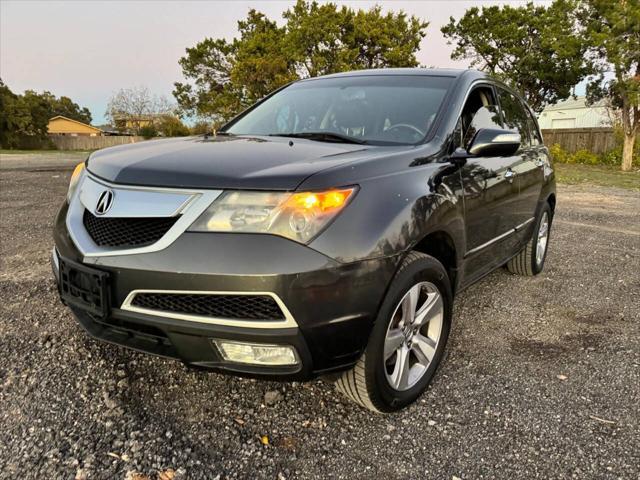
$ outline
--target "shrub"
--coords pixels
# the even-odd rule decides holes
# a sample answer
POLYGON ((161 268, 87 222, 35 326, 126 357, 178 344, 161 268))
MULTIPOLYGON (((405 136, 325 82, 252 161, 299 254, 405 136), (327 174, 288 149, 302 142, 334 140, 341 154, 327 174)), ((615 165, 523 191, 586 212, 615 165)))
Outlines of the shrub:
POLYGON ((188 127, 178 118, 172 115, 164 115, 159 122, 158 129, 161 134, 166 137, 175 137, 186 136, 190 135, 190 131, 188 127))
POLYGON ((200 120, 194 124, 191 128, 191 135, 202 135, 213 131, 213 123, 205 120, 200 120))
POLYGON ((585 149, 581 149, 572 155, 570 155, 571 162, 569 163, 574 163, 590 165, 596 165, 601 163, 600 156, 589 151, 585 149))
POLYGON ((155 126, 153 125, 147 125, 141 128, 140 129, 139 134, 145 138, 145 139, 149 139, 157 136, 158 132, 155 126))
POLYGON ((549 149, 551 155, 554 162, 563 163, 570 163, 567 158, 571 155, 563 149, 558 143, 554 143, 549 149))
MULTIPOLYGON (((622 162, 622 145, 617 146, 605 154, 596 154, 584 149, 579 150, 574 153, 570 153, 565 150, 558 144, 553 144, 549 149, 551 155, 554 162, 561 163, 595 165, 599 165, 620 166, 622 162)), ((634 149, 633 164, 640 164, 640 145, 634 149)))

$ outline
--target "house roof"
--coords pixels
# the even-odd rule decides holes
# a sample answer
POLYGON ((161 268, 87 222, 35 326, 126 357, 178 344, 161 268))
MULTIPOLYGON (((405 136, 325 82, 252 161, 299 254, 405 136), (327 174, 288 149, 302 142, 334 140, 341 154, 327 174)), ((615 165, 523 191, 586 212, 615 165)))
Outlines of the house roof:
POLYGON ((63 119, 83 126, 86 127, 93 129, 96 131, 101 132, 102 130, 98 128, 88 124, 63 116, 59 115, 49 119, 49 123, 50 122, 57 119, 63 119))
POLYGON ((571 109, 599 108, 605 107, 606 105, 604 100, 601 100, 591 105, 586 105, 586 96, 578 96, 574 98, 570 97, 555 104, 545 107, 544 111, 570 110, 571 109))

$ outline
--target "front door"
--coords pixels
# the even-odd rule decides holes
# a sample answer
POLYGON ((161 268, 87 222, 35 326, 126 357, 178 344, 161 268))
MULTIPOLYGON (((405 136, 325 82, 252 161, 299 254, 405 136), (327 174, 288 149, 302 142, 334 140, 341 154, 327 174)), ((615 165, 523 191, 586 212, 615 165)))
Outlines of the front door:
POLYGON ((465 276, 471 281, 504 262, 509 256, 513 248, 513 237, 510 233, 514 227, 514 213, 518 196, 518 189, 513 168, 514 157, 486 157, 470 159, 460 170, 461 180, 464 187, 464 204, 467 246, 465 256, 465 276))
MULTIPOLYGON (((512 232, 515 226, 514 209, 518 196, 518 185, 513 167, 519 157, 477 157, 469 159, 459 170, 463 191, 462 199, 464 203, 466 238, 464 269, 465 283, 473 281, 507 260, 513 248, 513 236, 508 232, 512 232)), ((475 98, 473 90, 470 95, 461 118, 462 145, 466 148, 477 130, 484 128, 502 128, 502 120, 500 114, 491 97, 493 90, 486 89, 479 97, 480 106, 474 104, 475 98), (471 118, 464 119, 471 112, 471 118)))

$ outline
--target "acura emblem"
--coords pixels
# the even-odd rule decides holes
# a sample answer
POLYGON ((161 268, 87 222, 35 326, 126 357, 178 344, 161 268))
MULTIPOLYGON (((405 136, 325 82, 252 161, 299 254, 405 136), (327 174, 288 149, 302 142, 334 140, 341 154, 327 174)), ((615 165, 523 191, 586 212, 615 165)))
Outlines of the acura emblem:
POLYGON ((109 211, 113 204, 114 196, 114 192, 109 189, 102 192, 99 198, 94 212, 98 215, 104 215, 109 211))

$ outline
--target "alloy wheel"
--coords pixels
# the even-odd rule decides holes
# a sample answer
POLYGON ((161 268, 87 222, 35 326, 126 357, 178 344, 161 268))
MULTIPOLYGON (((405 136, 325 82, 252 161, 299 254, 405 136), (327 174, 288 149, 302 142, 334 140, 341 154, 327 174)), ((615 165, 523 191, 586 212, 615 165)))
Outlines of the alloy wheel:
POLYGON ((538 233, 536 245, 536 265, 539 266, 541 265, 544 258, 548 242, 549 226, 548 216, 547 212, 544 212, 541 219, 539 228, 538 233))
POLYGON ((442 297, 436 286, 429 282, 422 282, 411 287, 401 300, 395 309, 387 330, 384 346, 384 365, 386 377, 391 387, 398 391, 405 391, 414 386, 425 374, 435 355, 441 336, 444 314, 444 305, 442 297))

